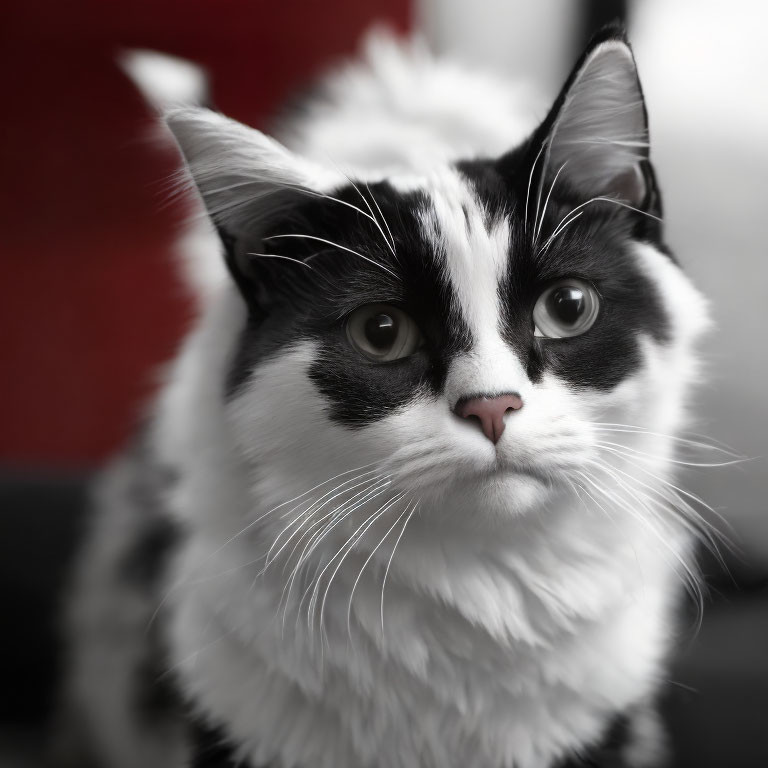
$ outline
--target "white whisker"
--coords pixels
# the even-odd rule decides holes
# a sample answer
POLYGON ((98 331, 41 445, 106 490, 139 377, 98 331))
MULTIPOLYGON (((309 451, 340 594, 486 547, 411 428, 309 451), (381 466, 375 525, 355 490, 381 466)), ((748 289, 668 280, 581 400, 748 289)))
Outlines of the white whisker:
POLYGON ((364 562, 352 587, 348 604, 347 617, 347 627, 349 640, 352 642, 351 627, 351 615, 353 600, 356 589, 365 569, 378 550, 408 511, 409 505, 406 505, 406 507, 396 519, 385 533, 377 544, 372 550, 364 562))
POLYGON ((546 198, 544 206, 539 221, 535 228, 534 237, 534 245, 538 240, 551 196, 559 176, 567 164, 566 160, 560 167, 555 175, 546 198))
MULTIPOLYGON (((369 500, 382 494, 391 482, 390 481, 376 488, 373 492, 359 500, 351 507, 343 509, 343 516, 331 520, 322 531, 320 535, 312 545, 311 549, 307 554, 305 560, 309 558, 323 540, 344 520, 354 511, 361 507, 369 500)), ((315 594, 314 579, 299 601, 298 606, 298 612, 300 612, 305 599, 311 594, 315 594)), ((312 625, 309 619, 310 614, 308 610, 308 625, 311 633, 312 625)), ((312 604, 312 600, 310 600, 310 611, 312 604)))
POLYGON ((396 258, 395 247, 396 243, 394 237, 386 219, 375 197, 369 187, 368 182, 365 185, 368 192, 378 212, 381 217, 381 219, 389 234, 390 241, 392 245, 391 251, 396 258))
POLYGON ((280 259, 292 262, 312 270, 314 269, 304 261, 283 255, 248 252, 247 255, 262 258, 271 258, 280 259))
POLYGON ((691 567, 680 554, 670 544, 666 537, 658 529, 652 522, 660 523, 664 522, 653 510, 641 502, 641 497, 634 491, 615 477, 605 466, 593 461, 593 466, 605 472, 614 479, 619 488, 630 493, 630 499, 626 499, 614 491, 610 491, 593 479, 589 474, 578 471, 577 474, 606 499, 628 514, 651 533, 664 549, 668 551, 681 567, 685 576, 684 583, 689 590, 697 607, 697 614, 701 616, 703 609, 703 596, 699 580, 691 567), (633 504, 640 502, 645 514, 636 511, 633 504))
POLYGON ((597 202, 606 202, 629 210, 660 222, 664 221, 660 217, 635 207, 616 199, 604 196, 596 196, 578 205, 566 214, 557 226, 554 231, 545 242, 540 252, 546 251, 557 235, 564 229, 563 224, 568 224, 575 220, 574 214, 588 205, 597 202))
POLYGON ((612 448, 630 453, 639 459, 655 464, 659 462, 695 468, 718 468, 736 465, 744 463, 747 459, 733 459, 721 462, 693 462, 662 456, 657 457, 631 447, 609 441, 597 441, 595 444, 601 447, 612 448))
MULTIPOLYGON (((377 512, 374 512, 360 525, 328 561, 318 575, 313 581, 314 585, 308 608, 308 625, 310 628, 314 623, 315 610, 319 596, 320 584, 322 577, 326 571, 352 541, 360 530, 376 516, 377 512)), ((320 621, 320 630, 322 630, 322 610, 321 608, 320 621)), ((338 569, 338 567, 331 576, 331 581, 338 569)), ((345 559, 346 555, 345 553, 340 562, 345 559)), ((382 495, 377 493, 374 497, 380 495, 382 495)), ((325 593, 327 596, 327 588, 325 593)), ((353 547, 355 542, 352 542, 353 547)))
MULTIPOLYGON (((354 482, 360 478, 359 476, 343 483, 325 494, 311 504, 309 508, 299 516, 308 517, 321 509, 327 504, 342 495, 362 486, 365 486, 364 490, 357 493, 352 498, 343 502, 346 503, 368 492, 372 484, 376 483, 385 475, 376 474, 361 482, 354 484, 348 488, 343 487, 350 482, 354 482)), ((267 563, 265 568, 278 557, 281 551, 290 540, 291 536, 274 556, 269 556, 282 535, 296 520, 294 520, 285 527, 273 542, 267 553, 267 563)))
POLYGON ((370 528, 395 504, 403 498, 406 492, 401 492, 388 500, 353 533, 354 541, 348 540, 339 552, 342 552, 346 546, 346 551, 339 560, 329 579, 320 605, 319 620, 320 633, 322 639, 323 618, 326 601, 334 579, 348 555, 357 545, 370 528), (364 529, 355 538, 355 534, 362 528, 364 529))
POLYGON ((380 612, 382 639, 383 642, 385 636, 384 629, 384 602, 385 590, 388 574, 397 548, 414 513, 418 507, 418 502, 414 502, 411 510, 406 519, 394 545, 387 564, 382 581, 382 585, 380 607, 380 612))
POLYGON ((280 239, 285 238, 300 238, 314 241, 321 242, 334 248, 348 252, 381 269, 397 279, 399 279, 396 273, 384 265, 367 256, 364 255, 355 250, 326 239, 317 236, 305 234, 292 233, 290 234, 272 235, 268 237, 264 238, 264 240, 280 239))
POLYGON ((385 481, 370 486, 360 500, 360 493, 335 508, 318 520, 314 521, 298 540, 291 552, 286 559, 289 564, 302 541, 306 539, 304 547, 295 564, 283 590, 280 602, 285 601, 284 622, 294 581, 303 566, 309 559, 326 534, 334 527, 334 523, 340 522, 363 503, 379 495, 379 491, 390 485, 389 476, 385 476, 385 481), (313 533, 311 529, 320 527, 327 520, 326 525, 313 533))
POLYGON ((577 213, 566 221, 562 221, 553 232, 541 248, 540 253, 544 253, 550 245, 565 228, 582 216, 584 212, 582 211, 577 213))
MULTIPOLYGON (((212 559, 241 536, 245 534, 263 520, 273 514, 278 510, 290 504, 307 496, 316 490, 339 478, 374 465, 376 462, 369 463, 340 473, 318 484, 296 496, 275 506, 258 516, 239 531, 228 539, 216 549, 203 558, 196 566, 195 570, 199 571, 212 559)), ((189 583, 188 578, 172 583, 149 618, 145 632, 150 630, 160 611, 172 594, 185 586, 189 583)), ((254 563, 263 558, 258 558, 254 563)), ((368 473, 363 473, 360 477, 368 473)))
POLYGON ((524 230, 527 234, 527 225, 529 208, 530 192, 532 181, 538 161, 544 149, 545 144, 542 144, 535 158, 530 170, 526 196, 526 202, 524 216, 524 230))

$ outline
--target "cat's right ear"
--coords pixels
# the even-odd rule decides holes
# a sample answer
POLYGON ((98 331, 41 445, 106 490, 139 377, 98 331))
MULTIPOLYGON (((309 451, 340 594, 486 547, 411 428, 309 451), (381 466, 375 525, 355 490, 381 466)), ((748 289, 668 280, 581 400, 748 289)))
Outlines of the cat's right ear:
POLYGON ((210 110, 198 108, 180 108, 167 111, 163 117, 178 144, 191 177, 210 217, 221 237, 229 270, 247 301, 252 302, 254 295, 253 284, 254 280, 253 261, 247 254, 260 250, 263 233, 277 217, 284 215, 308 192, 323 192, 341 184, 341 176, 298 156, 262 133, 210 110))
POLYGON ((661 202, 650 160, 648 122, 643 94, 631 48, 621 28, 611 24, 596 33, 574 68, 549 113, 528 143, 520 167, 530 170, 519 177, 528 180, 528 188, 521 190, 526 199, 526 207, 532 206, 536 213, 547 190, 558 192, 566 189, 574 203, 608 199, 649 214, 656 220, 661 216, 661 202))

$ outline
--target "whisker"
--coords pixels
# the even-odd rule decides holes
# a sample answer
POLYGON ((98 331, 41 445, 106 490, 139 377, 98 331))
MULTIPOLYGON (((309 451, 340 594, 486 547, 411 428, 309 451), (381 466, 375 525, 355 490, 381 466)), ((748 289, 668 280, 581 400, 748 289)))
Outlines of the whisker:
POLYGON ((302 535, 287 558, 289 563, 302 541, 306 539, 306 543, 293 568, 290 576, 283 589, 280 602, 285 601, 284 621, 290 600, 290 595, 294 581, 303 566, 312 555, 324 536, 332 530, 333 524, 341 521, 371 498, 374 498, 390 484, 389 476, 386 476, 386 481, 371 486, 360 500, 354 497, 313 523, 302 535), (326 525, 313 533, 311 529, 320 527, 327 518, 331 518, 326 525), (348 506, 352 501, 352 507, 348 506))
POLYGON ((694 433, 687 433, 700 439, 696 440, 666 433, 655 432, 639 426, 604 422, 593 422, 589 425, 598 431, 637 434, 644 434, 663 438, 693 447, 714 451, 718 451, 736 458, 743 459, 744 457, 735 452, 733 448, 708 436, 694 433))
POLYGON ((289 261, 297 264, 307 268, 314 271, 310 265, 304 261, 287 256, 283 255, 248 252, 247 255, 262 258, 270 258, 281 259, 289 261))
MULTIPOLYGON (((374 512, 362 523, 358 527, 324 566, 313 582, 312 594, 308 606, 308 626, 311 628, 314 624, 315 611, 321 585, 321 580, 326 571, 333 563, 344 551, 347 546, 355 537, 358 532, 376 516, 377 512, 374 512)), ((322 646, 322 609, 321 607, 320 621, 321 643, 322 646)), ((334 577, 339 567, 333 572, 331 579, 334 577)), ((346 557, 347 552, 342 558, 341 563, 346 557)), ((356 540, 352 544, 353 547, 356 540)))
POLYGON ((527 234, 527 226, 530 196, 530 192, 532 181, 536 166, 543 151, 546 144, 542 144, 535 158, 530 170, 526 196, 526 201, 524 217, 524 230, 527 234))
POLYGON ((731 466, 741 464, 747 461, 747 459, 733 459, 728 461, 707 463, 699 462, 691 462, 664 456, 655 457, 651 454, 617 443, 609 441, 596 441, 595 445, 608 448, 612 447, 616 450, 626 452, 638 457, 640 461, 644 459, 650 462, 656 462, 661 461, 666 464, 672 464, 695 468, 717 468, 731 466))
MULTIPOLYGON (((578 211, 591 204, 597 202, 606 202, 629 210, 660 222, 664 220, 658 216, 642 210, 616 199, 604 196, 596 196, 576 206, 563 217, 555 229, 555 232, 562 231, 561 227, 566 220, 578 211)), ((542 253, 550 246, 556 235, 553 233, 547 240, 542 247, 541 251, 542 253)), ((575 217, 567 222, 569 224, 575 217)), ((537 209, 537 217, 538 215, 538 207, 537 209)))
POLYGON ((390 248, 394 254, 394 250, 387 240, 378 222, 369 206, 370 213, 364 211, 350 202, 344 201, 328 194, 321 193, 310 190, 303 190, 308 194, 329 200, 348 207, 354 210, 374 223, 374 225, 378 228, 385 240, 385 242, 390 248))
MULTIPOLYGON (((296 501, 305 497, 325 485, 347 475, 375 465, 378 462, 371 462, 338 474, 318 484, 298 495, 273 507, 250 522, 243 528, 206 556, 194 568, 198 571, 203 567, 213 558, 220 553, 228 546, 263 520, 278 510, 296 501)), ((150 630, 160 611, 169 599, 177 590, 182 588, 188 583, 188 579, 183 579, 171 585, 166 592, 153 612, 147 624, 145 632, 150 630)))
MULTIPOLYGON (((651 533, 654 537, 672 556, 682 568, 685 576, 684 582, 694 600, 699 618, 697 624, 700 625, 703 614, 703 595, 699 580, 691 567, 679 553, 673 549, 667 540, 651 521, 662 523, 661 518, 645 505, 642 505, 648 516, 639 513, 635 510, 630 501, 608 490, 594 480, 589 474, 577 470, 577 474, 599 493, 628 514, 651 533)), ((640 497, 618 479, 614 477, 614 481, 624 490, 631 493, 631 502, 637 503, 640 497)), ((596 468, 606 471, 605 467, 595 463, 596 468)))
POLYGON ((369 183, 365 183, 365 186, 381 218, 381 219, 389 234, 390 241, 392 245, 391 251, 396 258, 395 247, 396 243, 394 237, 386 219, 374 195, 370 189, 369 183))
POLYGON ((264 238, 264 240, 280 239, 285 238, 299 238, 321 242, 332 247, 345 251, 357 256, 367 262, 378 267, 392 276, 396 279, 399 279, 397 274, 389 268, 373 259, 362 254, 355 250, 326 239, 313 235, 292 233, 290 234, 272 235, 264 238))
MULTIPOLYGON (((336 567, 328 580, 320 607, 319 618, 320 633, 322 639, 324 610, 327 598, 334 579, 346 558, 371 527, 380 518, 395 504, 403 498, 406 492, 401 492, 385 502, 372 516, 369 516, 368 521, 361 533, 350 543, 343 545, 342 550, 347 547, 346 551, 340 559, 336 567)), ((353 536, 360 530, 361 525, 355 532, 353 536)))
MULTIPOLYGON (((314 502, 310 506, 302 515, 307 517, 315 513, 321 509, 327 504, 340 496, 362 486, 367 486, 364 490, 360 491, 345 503, 353 500, 359 496, 367 493, 371 486, 380 480, 385 475, 376 474, 356 484, 355 481, 360 479, 360 476, 354 478, 329 491, 314 502), (350 482, 355 483, 351 487, 341 489, 350 482)), ((282 535, 296 520, 294 520, 282 531, 274 541, 267 553, 267 564, 265 568, 278 557, 280 553, 290 540, 290 537, 273 557, 269 556, 282 535)))
MULTIPOLYGON (((537 196, 536 211, 534 221, 534 230, 539 219, 539 213, 542 193, 547 167, 547 162, 549 158, 549 149, 547 149, 547 153, 544 155, 544 159, 539 177, 537 188, 537 196)), ((542 146, 542 150, 546 146, 546 142, 542 146)))
POLYGON ((319 488, 339 478, 374 465, 378 462, 371 462, 361 466, 338 474, 314 486, 308 490, 290 499, 275 506, 252 521, 236 534, 226 541, 206 558, 203 563, 207 562, 210 558, 218 554, 226 547, 257 524, 262 520, 276 511, 308 495, 319 488))
MULTIPOLYGON (((314 552, 322 541, 344 520, 354 511, 362 506, 371 498, 375 498, 384 492, 389 483, 387 483, 376 489, 376 491, 358 501, 350 508, 345 508, 343 516, 329 522, 322 531, 320 535, 312 545, 311 551, 307 554, 307 559, 314 552)), ((302 605, 310 593, 314 594, 314 580, 304 593, 298 604, 298 611, 300 615, 302 605)), ((308 613, 308 624, 311 632, 311 626, 308 613)))
POLYGON ((540 252, 540 253, 544 253, 550 245, 565 228, 585 213, 581 211, 566 221, 561 221, 548 239, 544 244, 540 252))
MULTIPOLYGON (((692 520, 697 526, 697 530, 703 534, 714 546, 714 542, 711 536, 713 534, 730 547, 733 546, 723 532, 719 530, 700 515, 683 499, 679 498, 678 494, 685 496, 695 503, 699 504, 722 522, 726 527, 731 528, 730 523, 721 515, 709 505, 697 496, 679 487, 632 461, 633 466, 637 469, 669 489, 675 495, 671 496, 666 495, 662 489, 652 486, 612 465, 612 470, 621 474, 660 496, 666 501, 672 504, 673 508, 681 511, 688 511, 692 520)), ((619 455, 617 451, 610 449, 604 449, 619 455)), ((629 460, 629 457, 624 456, 625 460, 629 460)))
POLYGON ((385 570, 382 582, 382 586, 380 606, 380 612, 382 639, 383 642, 385 637, 384 628, 384 602, 385 590, 388 574, 397 548, 414 513, 418 507, 419 502, 415 502, 411 510, 406 519, 394 545, 385 570))
POLYGON ((396 519, 367 557, 361 568, 359 573, 353 585, 350 595, 347 613, 347 627, 350 643, 352 643, 351 624, 351 614, 354 595, 356 589, 365 569, 378 550, 408 511, 409 505, 407 504, 404 510, 396 519))
MULTIPOLYGON (((395 251, 395 242, 390 230, 382 213, 382 218, 390 234, 391 244, 387 239, 367 199, 362 193, 359 188, 346 172, 345 173, 332 158, 327 157, 328 161, 334 166, 339 173, 345 177, 347 181, 353 188, 364 202, 370 213, 370 217, 379 230, 385 243, 389 248, 395 258, 397 258, 395 251)), ((372 193, 371 197, 381 213, 380 209, 372 193)), ((371 189, 368 188, 369 194, 371 189)))
POLYGON ((544 206, 534 234, 534 244, 537 243, 546 213, 549 201, 559 176, 567 164, 566 160, 560 167, 555 175, 546 198, 544 206))

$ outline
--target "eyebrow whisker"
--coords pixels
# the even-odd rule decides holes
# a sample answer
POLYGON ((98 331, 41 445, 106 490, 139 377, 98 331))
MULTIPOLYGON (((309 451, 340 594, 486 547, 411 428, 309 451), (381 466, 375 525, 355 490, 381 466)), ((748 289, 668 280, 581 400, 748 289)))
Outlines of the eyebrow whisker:
POLYGON ((271 235, 262 239, 267 240, 289 238, 300 238, 323 243, 330 246, 353 254, 373 265, 378 267, 392 276, 396 279, 399 279, 396 273, 384 265, 369 257, 362 254, 355 250, 326 239, 317 236, 305 234, 291 233, 293 234, 271 235))

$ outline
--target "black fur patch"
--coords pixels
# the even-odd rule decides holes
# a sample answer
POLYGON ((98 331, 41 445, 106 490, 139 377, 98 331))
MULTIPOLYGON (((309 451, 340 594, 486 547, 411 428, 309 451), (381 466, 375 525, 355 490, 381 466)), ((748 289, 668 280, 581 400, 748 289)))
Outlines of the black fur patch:
POLYGON ((629 718, 622 714, 616 716, 607 731, 601 743, 578 756, 571 757, 558 764, 557 768, 631 768, 624 758, 623 754, 630 741, 631 731, 629 718))
POLYGON ((575 386, 610 390, 639 365, 639 335, 643 332, 661 342, 668 336, 668 320, 652 283, 639 268, 629 250, 637 235, 638 220, 644 217, 627 209, 607 204, 590 206, 544 250, 541 246, 563 217, 578 204, 579 196, 561 185, 549 202, 548 212, 542 223, 538 248, 532 241, 533 221, 525 222, 525 204, 529 174, 520 151, 515 163, 510 155, 503 162, 479 161, 461 163, 458 167, 472 185, 479 200, 494 217, 507 216, 511 221, 510 263, 505 283, 500 286, 500 300, 504 312, 502 335, 525 363, 529 377, 535 382, 548 370, 575 386), (601 296, 601 311, 594 326, 582 336, 559 339, 534 338, 532 318, 534 304, 544 290, 556 280, 577 276, 593 285, 601 296), (510 198, 519 203, 509 215, 510 198))
POLYGON ((177 539, 177 531, 168 519, 158 518, 150 522, 140 533, 134 545, 128 552, 123 562, 123 573, 128 580, 143 586, 150 587, 156 584, 163 571, 167 554, 177 539))
POLYGON ((367 210, 361 195, 366 196, 387 237, 392 234, 395 254, 389 249, 384 236, 369 218, 342 204, 324 199, 305 199, 288 221, 276 222, 263 239, 271 253, 308 264, 311 269, 284 259, 253 259, 250 266, 262 292, 268 296, 263 316, 250 319, 244 332, 228 379, 228 393, 235 394, 256 366, 295 341, 316 340, 321 351, 310 368, 310 377, 328 400, 331 417, 352 428, 372 422, 421 395, 441 391, 450 358, 471 347, 471 335, 452 298, 452 290, 440 266, 441 257, 423 235, 417 214, 429 203, 419 194, 401 195, 384 183, 358 189, 351 186, 334 192, 334 197, 367 210), (383 364, 368 361, 350 346, 345 331, 345 319, 355 308, 368 303, 388 303, 403 309, 418 323, 424 338, 424 347, 408 358, 383 364), (366 259, 308 238, 271 239, 280 234, 307 233, 361 253, 366 259))
POLYGON ((169 552, 178 539, 177 531, 166 512, 164 504, 164 495, 176 481, 176 475, 173 470, 153 464, 150 455, 138 455, 142 448, 133 451, 136 461, 136 470, 128 491, 130 502, 143 512, 144 519, 134 542, 124 555, 122 563, 122 572, 125 579, 145 591, 152 590, 162 574, 169 552))
POLYGON ((220 729, 211 728, 200 722, 194 721, 191 728, 192 753, 191 768, 235 768, 240 765, 244 768, 248 768, 247 764, 236 759, 235 752, 227 742, 220 729))
POLYGON ((191 724, 192 758, 189 768, 269 768, 269 765, 254 766, 248 761, 237 758, 236 750, 229 742, 220 728, 212 728, 198 719, 194 719, 191 724))

